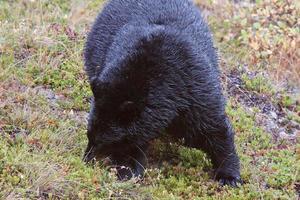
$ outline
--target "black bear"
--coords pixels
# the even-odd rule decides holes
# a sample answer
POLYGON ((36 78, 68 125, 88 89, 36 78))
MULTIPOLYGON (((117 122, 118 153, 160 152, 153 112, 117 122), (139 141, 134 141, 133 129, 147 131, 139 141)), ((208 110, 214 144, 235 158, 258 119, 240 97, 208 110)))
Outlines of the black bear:
POLYGON ((201 149, 208 153, 215 169, 215 178, 223 184, 235 186, 240 180, 239 159, 236 153, 234 142, 234 132, 224 110, 225 104, 221 89, 218 65, 218 58, 213 45, 211 33, 199 10, 188 0, 109 0, 97 18, 88 36, 84 53, 86 70, 94 97, 92 102, 87 131, 88 143, 84 158, 87 163, 97 155, 108 156, 119 167, 117 171, 120 179, 142 176, 144 171, 146 151, 150 141, 159 137, 163 131, 176 138, 183 138, 186 144, 190 147, 201 149))

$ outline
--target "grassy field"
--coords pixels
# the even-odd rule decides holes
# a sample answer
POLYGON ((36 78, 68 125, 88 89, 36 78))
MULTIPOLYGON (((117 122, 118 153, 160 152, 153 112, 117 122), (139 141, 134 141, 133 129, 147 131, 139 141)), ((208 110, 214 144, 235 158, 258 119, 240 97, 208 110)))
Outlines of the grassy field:
POLYGON ((113 173, 101 162, 93 166, 86 166, 81 160, 87 140, 85 135, 87 115, 91 94, 83 68, 82 53, 85 37, 96 15, 103 5, 104 1, 98 0, 81 1, 77 0, 0 0, 0 199, 299 199, 300 187, 300 147, 299 143, 300 131, 300 20, 300 6, 298 0, 257 0, 255 4, 247 1, 196 0, 196 4, 201 8, 214 34, 216 46, 219 50, 224 92, 228 100, 227 112, 233 123, 236 133, 236 142, 241 161, 241 173, 245 184, 238 188, 220 187, 212 178, 211 164, 205 154, 197 150, 184 148, 178 144, 169 143, 162 139, 154 142, 149 154, 148 169, 145 180, 138 183, 134 181, 122 182, 117 181, 113 173))

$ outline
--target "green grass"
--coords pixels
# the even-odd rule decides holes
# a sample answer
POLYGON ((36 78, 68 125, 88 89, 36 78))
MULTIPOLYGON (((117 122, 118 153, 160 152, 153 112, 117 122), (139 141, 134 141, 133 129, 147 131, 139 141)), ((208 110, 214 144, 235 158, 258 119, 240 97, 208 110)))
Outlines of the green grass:
MULTIPOLYGON (((103 4, 102 0, 89 0, 85 2, 64 0, 46 1, 8 1, 0 0, 0 189, 0 199, 23 199, 127 199, 297 199, 299 194, 295 188, 300 185, 299 168, 299 146, 296 141, 283 138, 277 138, 275 133, 267 131, 265 124, 260 123, 260 119, 265 116, 258 108, 248 107, 235 96, 229 98, 227 112, 232 121, 236 134, 236 146, 241 159, 241 174, 245 184, 238 188, 221 187, 212 179, 213 175, 209 158, 201 151, 183 147, 179 144, 169 143, 163 139, 154 142, 149 155, 149 168, 144 181, 137 183, 133 180, 126 182, 117 181, 114 173, 101 163, 91 166, 84 165, 81 159, 87 140, 85 135, 86 125, 86 117, 89 106, 88 102, 91 94, 83 68, 82 50, 86 35, 93 20, 103 4)), ((280 23, 273 25, 291 35, 273 32, 273 27, 266 29, 273 21, 264 22, 260 17, 251 18, 251 14, 261 16, 257 10, 273 10, 274 6, 269 7, 263 2, 245 8, 227 1, 219 5, 217 1, 199 1, 198 4, 210 13, 208 20, 214 33, 216 44, 220 50, 223 71, 225 75, 232 70, 242 70, 244 66, 250 66, 249 70, 258 74, 276 74, 280 72, 283 76, 290 76, 292 80, 297 80, 297 73, 292 73, 296 65, 280 68, 278 61, 269 54, 269 41, 262 37, 263 30, 279 40, 276 55, 281 52, 295 64, 296 56, 286 53, 285 45, 293 46, 294 32, 300 31, 295 27, 280 23), (258 35, 249 44, 249 39, 255 30, 258 35), (258 48, 257 53, 252 54, 254 48, 258 48)), ((280 104, 286 114, 283 118, 299 124, 299 94, 291 93, 289 89, 276 86, 283 80, 275 76, 258 76, 250 77, 245 73, 241 77, 243 90, 259 95, 267 95, 271 101, 280 104)), ((290 1, 295 7, 283 9, 291 9, 290 15, 286 12, 276 15, 273 20, 283 21, 290 16, 291 24, 299 11, 297 1, 290 1)), ((280 8, 283 1, 276 1, 280 8)), ((292 131, 299 131, 296 126, 292 131)), ((292 87, 294 83, 286 83, 292 87)))
POLYGON ((274 89, 273 89, 271 84, 270 84, 269 80, 262 75, 256 75, 255 77, 251 78, 246 74, 243 74, 242 77, 241 77, 244 83, 246 89, 249 90, 255 91, 261 93, 267 94, 271 94, 274 93, 274 89))

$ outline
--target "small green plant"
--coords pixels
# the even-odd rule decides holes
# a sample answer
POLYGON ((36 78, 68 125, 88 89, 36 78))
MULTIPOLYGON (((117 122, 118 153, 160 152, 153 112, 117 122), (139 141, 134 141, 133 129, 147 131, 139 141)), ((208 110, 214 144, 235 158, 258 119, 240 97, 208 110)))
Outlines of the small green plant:
POLYGON ((287 107, 291 106, 297 102, 292 98, 292 97, 288 95, 284 95, 282 98, 281 103, 282 101, 283 106, 287 107))
POLYGON ((245 85, 246 89, 258 92, 259 93, 271 94, 274 93, 274 89, 273 89, 271 84, 269 80, 261 75, 257 75, 252 78, 250 78, 247 74, 243 74, 242 77, 242 79, 245 85))

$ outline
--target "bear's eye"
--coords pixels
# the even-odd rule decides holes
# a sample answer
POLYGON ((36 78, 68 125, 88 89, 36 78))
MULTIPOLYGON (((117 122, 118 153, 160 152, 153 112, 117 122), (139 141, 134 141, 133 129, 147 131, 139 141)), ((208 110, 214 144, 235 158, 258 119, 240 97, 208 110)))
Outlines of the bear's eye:
POLYGON ((119 118, 121 123, 125 123, 125 124, 130 122, 137 116, 138 112, 138 111, 137 107, 135 103, 131 101, 126 101, 121 104, 119 109, 120 113, 119 114, 119 118))

